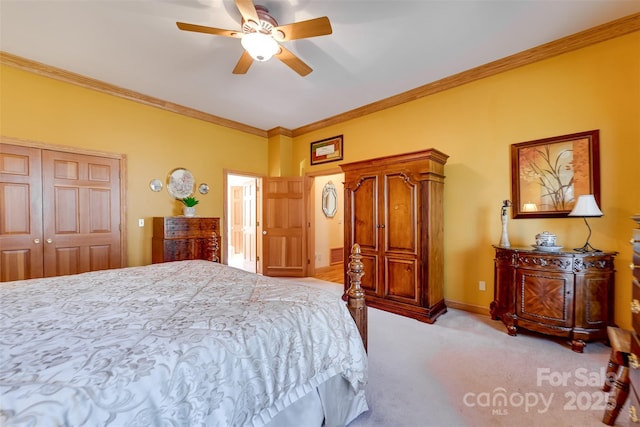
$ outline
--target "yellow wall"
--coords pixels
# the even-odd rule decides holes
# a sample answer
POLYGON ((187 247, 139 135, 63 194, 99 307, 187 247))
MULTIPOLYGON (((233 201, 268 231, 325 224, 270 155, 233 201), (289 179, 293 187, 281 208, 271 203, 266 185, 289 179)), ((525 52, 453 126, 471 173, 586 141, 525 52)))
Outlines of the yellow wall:
MULTIPOLYGON (((308 166, 308 147, 310 142, 340 134, 344 134, 344 161, 347 162, 434 147, 450 156, 445 169, 445 299, 487 309, 493 297, 493 244, 499 243, 501 232, 500 209, 503 199, 510 199, 510 144, 595 129, 600 129, 601 194, 603 217, 588 220, 594 231, 590 240, 595 247, 619 252, 616 262, 616 319, 622 326, 631 327, 629 310, 631 275, 628 266, 631 261, 629 238, 634 223, 628 217, 640 211, 640 31, 628 35, 446 91, 367 116, 295 138, 293 163, 305 162, 304 173, 330 166, 308 166), (479 291, 478 283, 486 280, 487 291, 479 291)), ((547 230, 558 234, 558 243, 569 248, 583 246, 588 230, 580 218, 558 218, 554 219, 510 219, 508 227, 512 246, 533 244, 535 234, 547 230)))
POLYGON ((181 205, 170 197, 165 188, 156 194, 149 187, 150 179, 159 178, 164 182, 169 171, 177 167, 185 167, 193 173, 197 183, 206 182, 211 188, 207 195, 195 194, 200 201, 197 207, 197 215, 223 217, 223 169, 242 171, 266 175, 268 160, 266 139, 101 93, 18 70, 10 67, 1 66, 0 135, 58 145, 123 154, 127 156, 126 199, 128 237, 128 265, 148 265, 151 261, 152 216, 169 216, 181 213, 181 205), (138 218, 145 218, 145 228, 138 228, 138 218))
MULTIPOLYGON (((337 162, 309 167, 309 142, 344 134, 344 162, 434 147, 450 155, 445 171, 445 299, 486 310, 493 297, 493 245, 499 242, 501 229, 500 214, 501 201, 510 198, 510 144, 600 128, 601 188, 603 217, 589 220, 593 230, 591 242, 596 247, 620 252, 616 262, 616 322, 630 329, 629 303, 631 276, 628 266, 631 261, 629 239, 633 224, 629 217, 640 209, 640 31, 631 34, 379 112, 294 138, 261 138, 48 79, 3 66, 1 72, 0 135, 125 154, 128 162, 127 192, 129 265, 150 263, 151 228, 137 229, 137 219, 176 214, 177 206, 165 192, 152 193, 147 186, 151 178, 165 178, 168 171, 179 166, 190 168, 199 182, 208 182, 212 189, 197 208, 200 215, 222 216, 222 168, 268 175, 271 156, 291 144, 290 171, 301 175, 337 167, 337 162), (479 280, 487 281, 487 291, 478 291, 479 280)), ((509 232, 512 245, 530 245, 535 234, 547 230, 557 233, 560 245, 571 248, 583 245, 587 231, 581 218, 509 220, 509 232)), ((277 170, 286 171, 289 167, 279 164, 277 170)))

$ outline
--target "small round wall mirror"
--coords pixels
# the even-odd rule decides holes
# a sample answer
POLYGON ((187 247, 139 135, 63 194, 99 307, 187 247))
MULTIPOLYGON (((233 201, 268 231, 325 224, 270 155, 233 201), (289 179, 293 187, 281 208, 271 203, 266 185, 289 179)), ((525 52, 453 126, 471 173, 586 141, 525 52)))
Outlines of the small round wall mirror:
POLYGON ((326 217, 330 218, 334 217, 337 211, 337 195, 335 186, 330 180, 324 187, 322 193, 322 208, 323 212, 326 217))

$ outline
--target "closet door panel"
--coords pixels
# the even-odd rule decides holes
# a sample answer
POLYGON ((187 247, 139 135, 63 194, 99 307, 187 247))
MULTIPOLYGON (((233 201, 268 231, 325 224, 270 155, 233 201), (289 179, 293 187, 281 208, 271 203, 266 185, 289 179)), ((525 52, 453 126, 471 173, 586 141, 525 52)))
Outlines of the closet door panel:
POLYGON ((4 144, 0 144, 0 210, 2 214, 0 218, 0 281, 10 281, 42 277, 43 271, 42 213, 41 202, 42 191, 41 170, 41 153, 40 149, 4 144))
POLYGON ((63 275, 120 267, 120 248, 119 161, 116 159, 47 150, 43 150, 43 200, 46 213, 44 220, 44 276, 63 275))

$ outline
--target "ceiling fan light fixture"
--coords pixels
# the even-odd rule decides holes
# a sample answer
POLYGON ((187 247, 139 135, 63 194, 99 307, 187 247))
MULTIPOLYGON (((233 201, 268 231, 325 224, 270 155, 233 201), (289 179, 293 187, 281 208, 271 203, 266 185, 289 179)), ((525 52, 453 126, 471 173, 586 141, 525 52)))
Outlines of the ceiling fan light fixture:
POLYGON ((261 62, 267 61, 280 50, 277 42, 269 35, 257 32, 253 32, 244 34, 241 40, 241 44, 254 60, 261 62))

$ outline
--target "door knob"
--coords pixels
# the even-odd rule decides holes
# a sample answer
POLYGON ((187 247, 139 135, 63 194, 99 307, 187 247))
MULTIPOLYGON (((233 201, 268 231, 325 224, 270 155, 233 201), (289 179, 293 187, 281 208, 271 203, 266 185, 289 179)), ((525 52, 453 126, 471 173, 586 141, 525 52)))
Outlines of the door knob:
POLYGON ((263 231, 262 232, 263 235, 267 235, 267 231, 265 230, 263 231))
POLYGON ((49 239, 46 239, 46 242, 49 244, 53 243, 53 240, 51 238, 47 238, 49 239))
POLYGON ((33 240, 34 244, 38 244, 40 243, 40 239, 37 238, 33 240))

